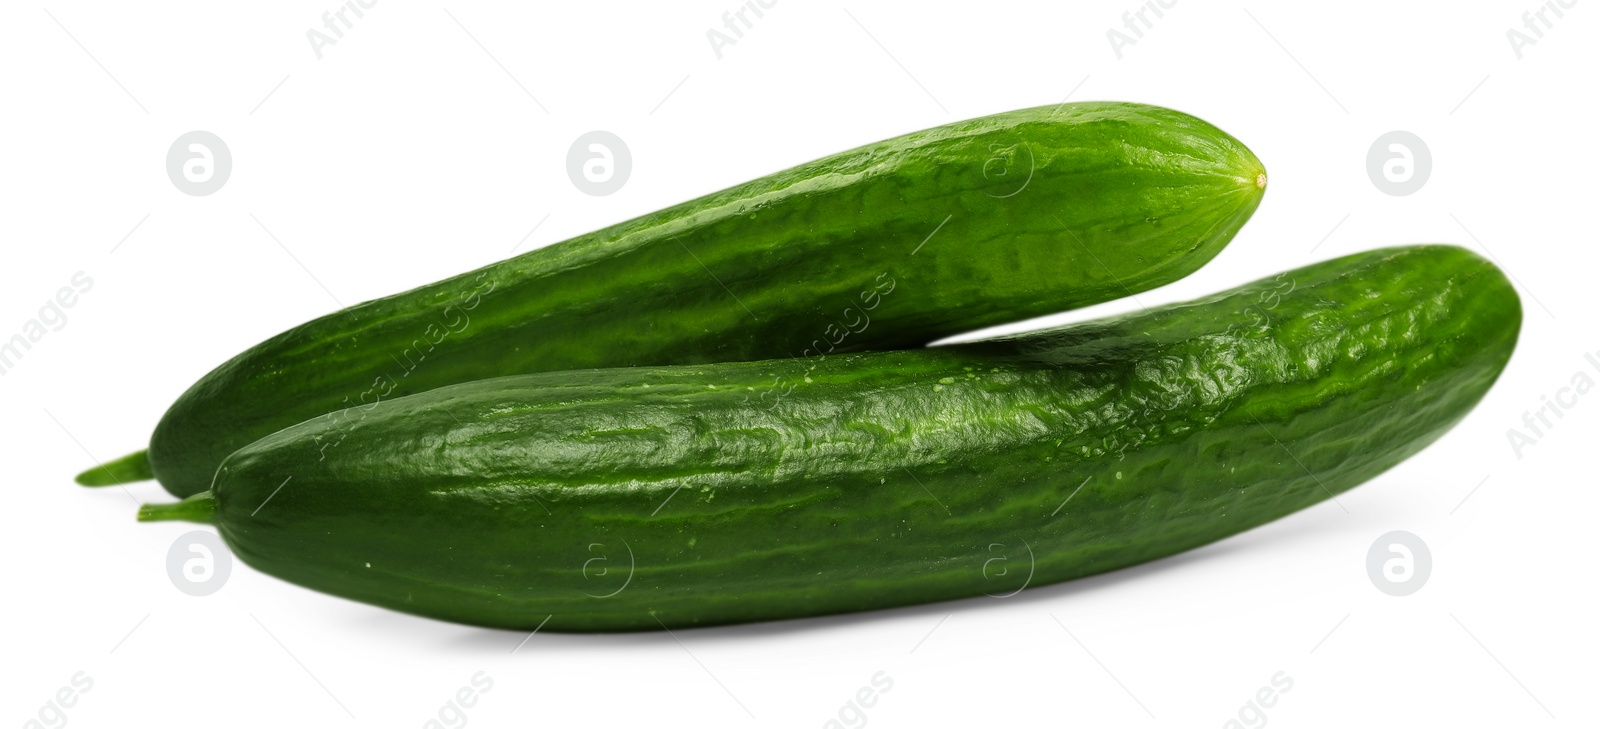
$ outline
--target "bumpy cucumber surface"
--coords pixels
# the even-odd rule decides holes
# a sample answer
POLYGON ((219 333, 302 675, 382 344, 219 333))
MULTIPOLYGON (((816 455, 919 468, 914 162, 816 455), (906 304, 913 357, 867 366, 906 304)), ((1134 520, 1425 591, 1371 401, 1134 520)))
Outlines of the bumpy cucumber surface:
POLYGON ((1012 591, 1136 564, 1206 544, 1328 499, 1382 472, 1439 437, 1483 396, 1513 351, 1522 318, 1518 296, 1498 269, 1462 248, 1425 246, 1374 251, 1311 266, 1187 304, 1021 336, 956 346, 783 361, 546 373, 468 383, 383 403, 361 417, 310 421, 266 437, 229 457, 210 492, 173 505, 148 507, 142 517, 212 521, 244 562, 294 583, 393 609, 483 626, 570 631, 635 630, 810 616, 1012 591))
MULTIPOLYGON (((220 365, 181 396, 159 423, 150 442, 149 467, 168 490, 182 496, 205 490, 225 455, 278 429, 346 407, 368 404, 449 384, 512 374, 584 368, 739 361, 913 346, 972 329, 1118 298, 1177 280, 1215 256, 1255 209, 1266 185, 1262 166, 1243 145, 1212 125, 1180 112, 1146 105, 1096 102, 1027 109, 943 126, 847 151, 400 295, 361 304, 289 330, 220 365)), ((122 471, 86 472, 85 482, 115 482, 122 471)))

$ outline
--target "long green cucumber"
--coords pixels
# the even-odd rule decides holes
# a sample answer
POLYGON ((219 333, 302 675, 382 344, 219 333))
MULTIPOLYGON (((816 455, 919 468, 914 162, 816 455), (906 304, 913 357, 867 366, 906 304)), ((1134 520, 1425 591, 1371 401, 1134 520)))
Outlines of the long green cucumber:
MULTIPOLYGON (((1223 131, 1190 115, 1144 104, 1097 102, 1028 109, 951 124, 847 151, 399 295, 365 303, 291 329, 222 364, 182 395, 161 420, 150 441, 149 468, 168 490, 181 496, 204 491, 225 455, 273 431, 334 411, 457 383, 504 375, 566 369, 752 360, 916 346, 960 332, 1123 297, 1180 279, 1214 257, 1255 209, 1265 188, 1265 172, 1250 151, 1223 131)), ((92 469, 79 482, 114 483, 139 469, 92 469)))
POLYGON ((1216 541, 1332 497, 1384 471, 1437 439, 1477 403, 1509 361, 1521 324, 1520 299, 1499 269, 1460 247, 1420 246, 1368 252, 1295 270, 1195 302, 1015 337, 955 346, 821 357, 796 374, 792 360, 546 373, 461 384, 381 404, 363 417, 310 421, 269 436, 233 454, 219 470, 212 491, 175 504, 145 507, 140 518, 212 521, 241 559, 262 571, 311 588, 407 612, 484 626, 571 631, 635 630, 810 616, 1013 591, 1137 564, 1216 541), (758 396, 792 375, 792 385, 765 405, 758 396), (335 436, 346 445, 324 458, 317 444, 335 436))

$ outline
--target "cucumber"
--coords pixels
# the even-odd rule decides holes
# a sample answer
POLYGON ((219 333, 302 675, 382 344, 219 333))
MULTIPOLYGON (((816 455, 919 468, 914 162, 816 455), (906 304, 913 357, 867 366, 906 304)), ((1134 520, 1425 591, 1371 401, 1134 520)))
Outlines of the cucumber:
POLYGON ((1415 454, 1465 415, 1492 385, 1512 354, 1521 323, 1520 299, 1499 269, 1460 247, 1420 246, 1373 251, 1314 265, 1191 303, 1014 337, 921 350, 835 355, 801 365, 789 360, 534 374, 466 383, 394 400, 360 418, 316 419, 273 434, 236 452, 220 467, 212 491, 175 504, 145 506, 140 518, 213 522, 242 560, 262 571, 314 589, 418 615, 501 628, 590 631, 655 629, 820 615, 1020 590, 1133 565, 1207 544, 1331 498, 1415 454), (758 396, 789 375, 794 383, 767 405, 758 396), (318 445, 331 437, 346 445, 323 458, 318 445))
MULTIPOLYGON (((1123 297, 1180 279, 1214 257, 1255 209, 1266 185, 1261 165, 1244 146, 1206 121, 1156 106, 1107 102, 1041 107, 959 122, 847 151, 402 294, 361 304, 289 330, 250 349, 205 375, 172 405, 150 438, 148 469, 177 496, 205 491, 223 457, 260 437, 310 418, 455 383, 520 373, 587 368, 752 360, 915 346, 964 331, 1123 297)), ((91 469, 80 483, 113 483, 142 469, 91 469)))

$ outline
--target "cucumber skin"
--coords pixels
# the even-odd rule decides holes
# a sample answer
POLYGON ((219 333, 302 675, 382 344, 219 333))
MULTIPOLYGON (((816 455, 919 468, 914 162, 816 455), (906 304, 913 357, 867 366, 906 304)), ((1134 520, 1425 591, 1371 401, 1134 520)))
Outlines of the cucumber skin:
POLYGON ((771 359, 822 353, 918 346, 964 331, 1120 298, 1180 279, 1214 257, 1254 211, 1263 193, 1264 172, 1247 148, 1211 124, 1175 111, 1138 104, 1095 102, 1023 110, 951 124, 847 151, 412 291, 362 304, 304 324, 257 345, 208 373, 179 398, 158 424, 149 447, 150 468, 167 489, 180 497, 204 491, 226 454, 272 432, 334 411, 470 380, 550 370, 771 359))
POLYGON ((275 434, 235 453, 220 469, 213 491, 219 530, 241 559, 262 571, 320 591, 420 615, 491 627, 572 631, 624 631, 814 616, 1013 591, 1112 570, 1181 552, 1266 523, 1356 486, 1423 448, 1467 413, 1497 378, 1513 350, 1521 322, 1520 300, 1499 269, 1459 247, 1426 246, 1375 251, 1310 266, 1189 304, 1015 337, 947 347, 820 358, 794 389, 764 408, 750 396, 798 363, 781 361, 537 374, 463 384, 389 402, 343 424, 345 446, 318 460, 330 423, 319 418, 275 434))

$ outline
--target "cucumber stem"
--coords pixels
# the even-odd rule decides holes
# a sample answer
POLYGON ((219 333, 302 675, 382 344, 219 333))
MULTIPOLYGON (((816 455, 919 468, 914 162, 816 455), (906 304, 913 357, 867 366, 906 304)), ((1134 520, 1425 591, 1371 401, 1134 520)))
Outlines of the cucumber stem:
POLYGON ((159 504, 148 503, 141 506, 136 517, 140 522, 158 521, 187 521, 205 524, 214 524, 216 519, 216 503, 213 494, 207 491, 189 497, 178 502, 159 504))
POLYGON ((150 479, 154 477, 148 458, 148 451, 140 451, 102 464, 78 474, 75 479, 78 484, 88 487, 103 487, 150 479))

